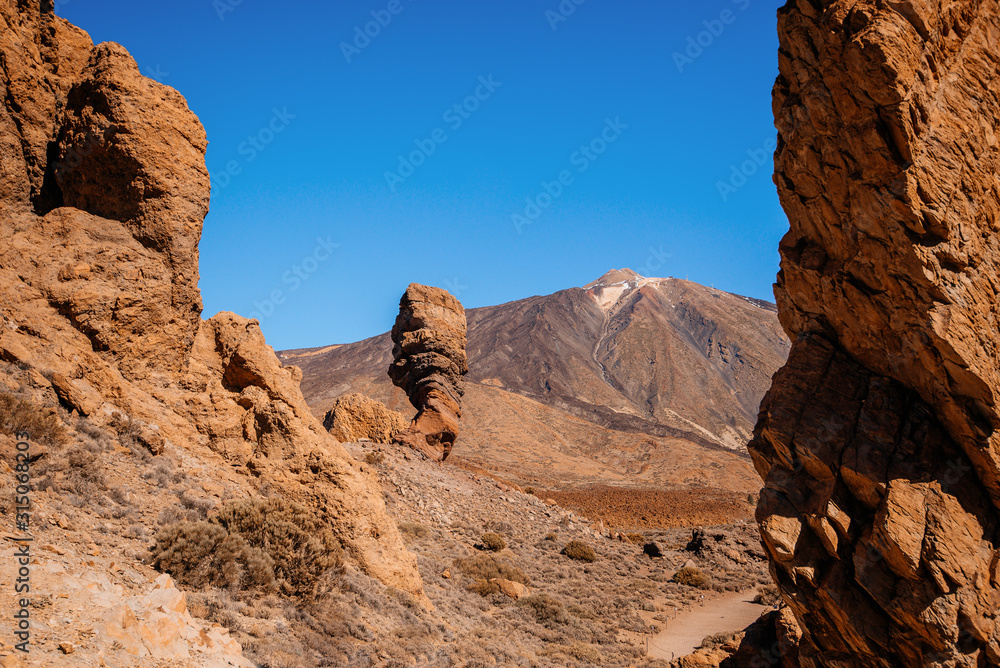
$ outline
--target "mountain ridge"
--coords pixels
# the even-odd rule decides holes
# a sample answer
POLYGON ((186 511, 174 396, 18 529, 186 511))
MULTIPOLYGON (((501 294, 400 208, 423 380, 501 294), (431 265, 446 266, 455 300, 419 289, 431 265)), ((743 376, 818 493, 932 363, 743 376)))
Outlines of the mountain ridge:
MULTIPOLYGON (((529 414, 540 432, 549 424, 578 435, 565 446, 608 467, 609 458, 591 448, 591 443, 607 443, 609 447, 633 451, 631 456, 657 459, 656 450, 684 451, 693 464, 701 454, 714 451, 742 471, 749 461, 741 445, 749 438, 759 402, 788 349, 771 304, 672 278, 648 278, 626 269, 612 270, 587 285, 467 311, 469 371, 466 382, 470 397, 455 455, 488 469, 496 465, 518 480, 516 458, 506 456, 521 449, 513 433, 533 442, 537 438, 514 421, 491 415, 495 411, 529 414)), ((407 415, 412 410, 400 393, 395 393, 384 374, 391 360, 391 342, 387 332, 355 343, 280 351, 282 362, 303 368, 302 389, 315 415, 323 414, 337 397, 354 391, 366 394, 407 415)), ((630 465, 614 473, 627 485, 630 465)), ((755 488, 751 478, 741 479, 737 486, 755 488)), ((704 475, 698 484, 711 484, 711 476, 704 475)), ((522 451, 526 468, 533 456, 522 451)), ((581 485, 569 469, 565 474, 581 485)))

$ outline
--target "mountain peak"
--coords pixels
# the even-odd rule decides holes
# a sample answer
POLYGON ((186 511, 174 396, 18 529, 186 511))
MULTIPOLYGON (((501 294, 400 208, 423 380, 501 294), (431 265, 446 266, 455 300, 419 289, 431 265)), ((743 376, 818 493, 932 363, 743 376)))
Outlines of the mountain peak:
POLYGON ((584 288, 602 287, 634 281, 640 280, 645 277, 628 268, 621 269, 612 269, 596 280, 584 286, 584 288))

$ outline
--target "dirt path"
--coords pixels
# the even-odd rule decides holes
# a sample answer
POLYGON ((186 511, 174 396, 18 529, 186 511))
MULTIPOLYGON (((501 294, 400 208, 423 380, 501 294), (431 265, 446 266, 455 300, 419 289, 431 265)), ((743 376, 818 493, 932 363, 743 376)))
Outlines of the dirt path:
POLYGON ((716 633, 741 630, 757 619, 767 608, 763 605, 751 603, 755 590, 733 593, 707 600, 703 606, 697 606, 679 614, 674 620, 668 617, 666 630, 653 637, 649 643, 649 656, 668 660, 684 656, 694 651, 706 636, 716 633))

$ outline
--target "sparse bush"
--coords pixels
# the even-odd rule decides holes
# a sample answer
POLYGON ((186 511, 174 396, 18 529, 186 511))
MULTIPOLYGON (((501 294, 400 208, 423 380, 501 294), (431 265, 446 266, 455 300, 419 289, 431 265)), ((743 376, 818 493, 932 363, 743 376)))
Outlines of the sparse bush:
POLYGON ((373 466, 377 466, 382 464, 385 460, 385 454, 380 451, 373 451, 366 454, 364 459, 366 463, 373 466))
POLYGON ((215 499, 199 496, 189 489, 179 493, 178 497, 183 507, 194 512, 198 519, 205 519, 210 511, 215 508, 217 503, 215 499))
POLYGON ((98 453, 101 445, 94 443, 94 448, 76 447, 58 457, 48 456, 41 460, 38 470, 39 476, 38 489, 52 489, 63 494, 68 501, 73 494, 82 497, 93 503, 98 496, 98 492, 105 490, 107 485, 98 453))
MULTIPOLYGON (((490 585, 489 580, 496 578, 506 579, 526 585, 531 585, 530 579, 518 568, 490 554, 480 554, 471 557, 457 559, 454 563, 455 569, 474 581, 469 589, 475 591, 484 590, 490 585), (482 585, 478 581, 485 581, 487 585, 482 585)), ((485 595, 493 592, 488 590, 485 595)))
POLYGON ((110 497, 118 504, 122 506, 129 507, 133 506, 131 491, 126 487, 120 485, 111 489, 109 493, 110 497))
POLYGON ((500 534, 512 534, 515 528, 508 522, 494 519, 489 521, 484 522, 482 529, 485 532, 492 532, 500 534))
POLYGON ((157 524, 163 526, 185 521, 195 522, 205 518, 199 516, 196 511, 186 510, 175 505, 171 505, 163 508, 158 515, 157 520, 157 524))
POLYGON ((580 661, 593 666, 602 665, 603 661, 603 657, 599 650, 592 645, 576 642, 566 648, 566 653, 580 661))
POLYGON ((564 546, 561 553, 570 558, 576 560, 591 563, 597 560, 596 554, 591 546, 581 541, 571 541, 564 546))
POLYGON ((112 414, 109 423, 110 427, 119 435, 120 443, 127 448, 130 441, 136 442, 141 432, 141 423, 136 420, 131 416, 118 412, 112 414))
POLYGON ((259 546, 269 554, 274 561, 275 577, 283 581, 282 588, 288 593, 307 594, 316 579, 329 568, 340 565, 342 558, 342 548, 330 529, 309 510, 303 506, 278 499, 271 499, 267 501, 243 500, 225 503, 210 521, 218 524, 230 532, 243 536, 250 544, 259 546))
POLYGON ((688 566, 682 568, 676 572, 672 578, 673 582, 687 586, 702 589, 708 588, 710 583, 710 578, 701 570, 695 567, 688 566))
POLYGON ((722 632, 710 635, 704 638, 701 642, 700 647, 705 648, 712 648, 721 646, 735 639, 741 632, 739 631, 733 631, 729 632, 722 632))
POLYGON ((761 589, 754 597, 753 602, 764 605, 771 606, 783 603, 778 587, 772 584, 768 584, 761 588, 761 589))
POLYGON ((541 624, 546 625, 550 625, 556 623, 564 624, 570 620, 562 602, 544 593, 539 593, 520 599, 517 605, 529 608, 535 616, 536 621, 541 624))
POLYGON ((536 491, 534 487, 532 486, 526 486, 524 490, 525 494, 531 495, 535 495, 536 491))
POLYGON ((558 537, 556 533, 552 532, 551 532, 547 534, 546 533, 545 540, 554 542, 557 541, 558 537))
POLYGON ((634 533, 630 533, 626 535, 626 540, 633 544, 639 545, 643 545, 645 542, 645 538, 642 534, 634 533))
POLYGON ((498 584, 489 580, 480 578, 465 588, 484 597, 500 592, 500 589, 498 584))
POLYGON ((148 472, 145 477, 156 485, 161 488, 168 488, 173 479, 172 464, 169 459, 162 458, 158 458, 162 460, 157 462, 152 470, 148 472))
POLYGON ((481 542, 485 549, 494 552, 500 552, 506 548, 506 543, 502 536, 496 533, 489 532, 482 535, 481 542))
POLYGON ((0 392, 0 431, 14 437, 19 433, 27 433, 30 440, 40 443, 51 444, 60 444, 65 442, 66 438, 65 428, 56 411, 50 408, 45 408, 33 402, 5 392, 0 392))
POLYGON ((268 501, 244 500, 227 503, 208 521, 181 521, 165 527, 157 536, 153 554, 154 566, 195 587, 214 585, 220 587, 269 590, 277 586, 287 594, 308 594, 319 575, 342 562, 342 549, 330 530, 303 506, 274 499, 268 501))
POLYGON ((190 522, 184 521, 170 525, 158 533, 153 551, 153 564, 156 569, 171 573, 178 581, 194 587, 216 586, 227 588, 258 589, 269 590, 275 587, 274 562, 271 557, 256 547, 251 547, 239 534, 230 534, 221 526, 207 522, 190 522))
POLYGON ((401 534, 411 536, 417 538, 423 538, 429 536, 429 530, 426 526, 416 523, 406 522, 402 522, 397 525, 401 534))

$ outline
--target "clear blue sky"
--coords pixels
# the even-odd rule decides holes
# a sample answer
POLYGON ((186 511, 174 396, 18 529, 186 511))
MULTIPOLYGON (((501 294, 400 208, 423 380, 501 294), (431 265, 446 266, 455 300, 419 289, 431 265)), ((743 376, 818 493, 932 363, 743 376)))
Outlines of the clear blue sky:
POLYGON ((207 317, 223 309, 260 317, 263 329, 275 349, 354 341, 389 329, 405 285, 417 282, 449 288, 469 307, 493 304, 585 284, 612 268, 630 267, 647 275, 680 277, 769 301, 778 264, 777 243, 788 227, 771 180, 774 139, 770 93, 777 71, 776 0, 712 0, 692 4, 652 0, 582 0, 542 0, 376 0, 282 4, 250 0, 180 0, 174 1, 59 0, 57 11, 100 41, 115 40, 130 50, 143 72, 179 90, 206 127, 210 143, 206 162, 213 177, 212 200, 201 243, 201 284, 207 317), (420 166, 400 165, 400 155, 420 166))

